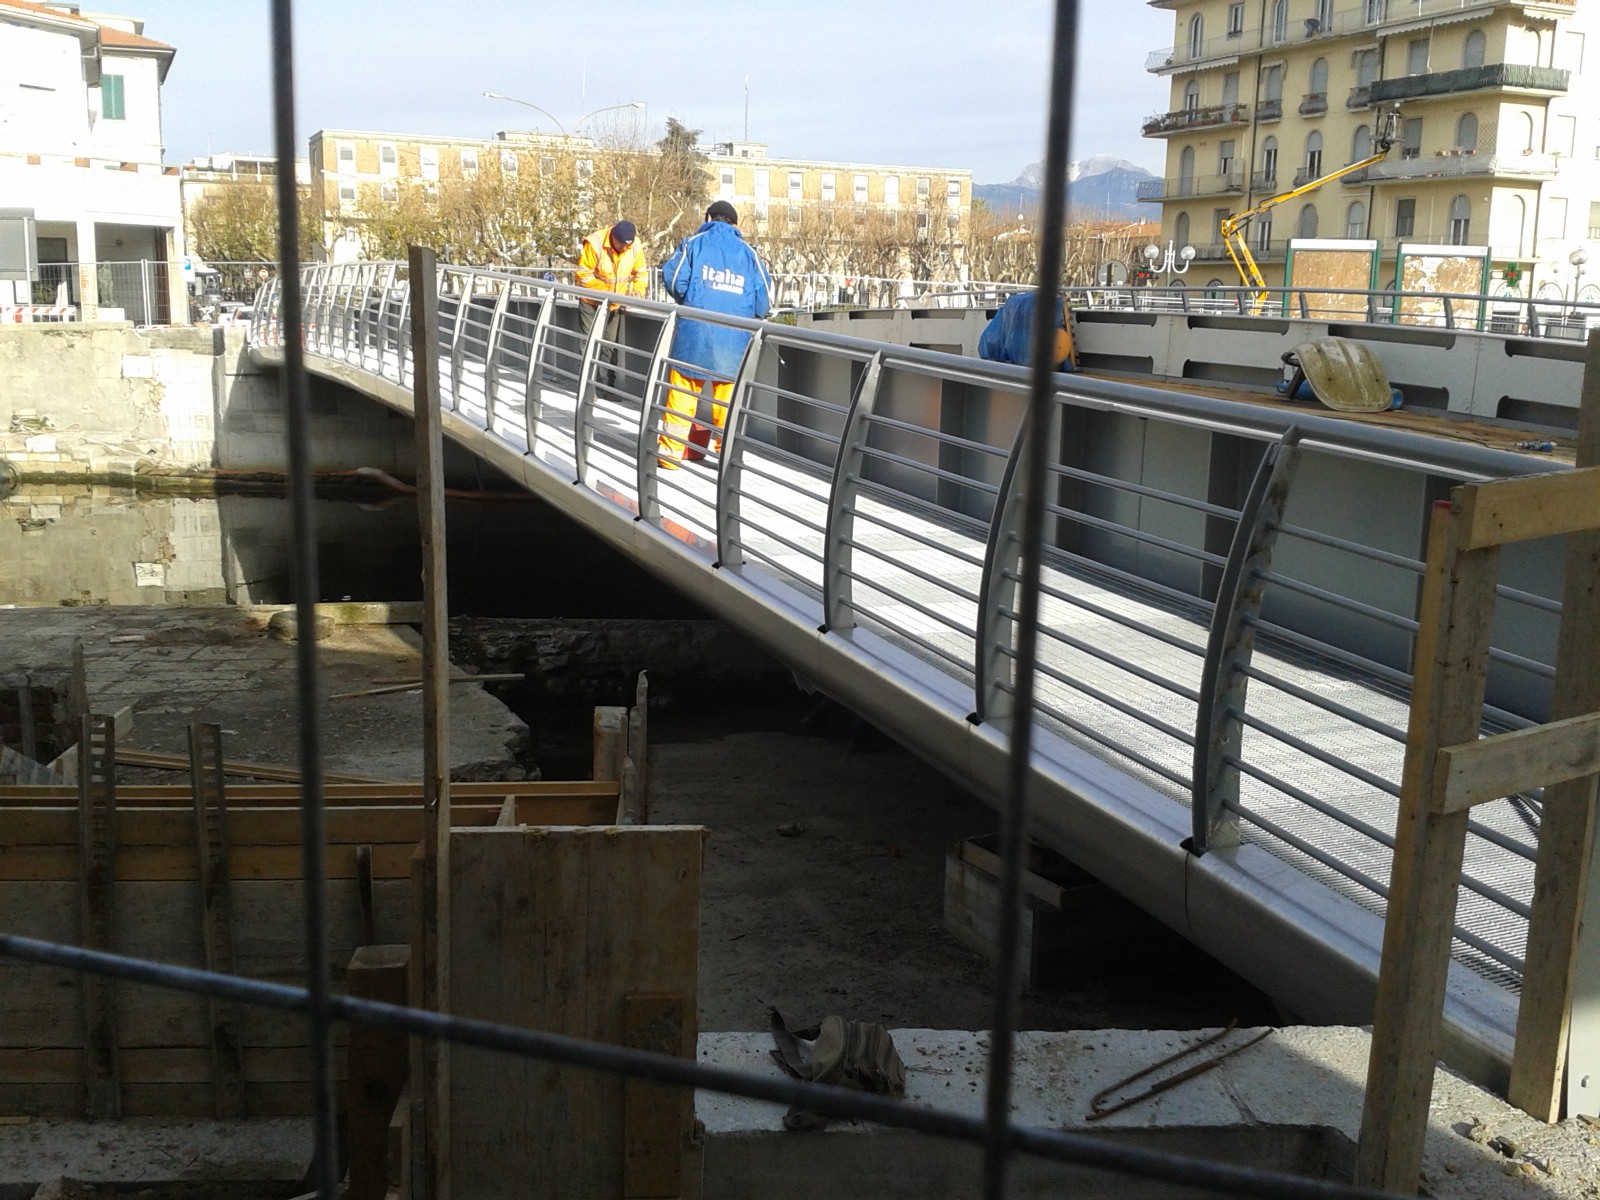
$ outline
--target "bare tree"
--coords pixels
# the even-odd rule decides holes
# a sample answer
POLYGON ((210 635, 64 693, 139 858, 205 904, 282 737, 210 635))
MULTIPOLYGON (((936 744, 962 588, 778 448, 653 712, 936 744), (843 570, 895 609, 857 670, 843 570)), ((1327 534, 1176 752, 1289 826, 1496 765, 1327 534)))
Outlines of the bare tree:
MULTIPOLYGON (((275 185, 264 182, 232 182, 211 187, 190 210, 189 245, 202 259, 221 262, 250 262, 279 260, 277 197, 275 185)), ((303 258, 312 259, 321 243, 320 216, 307 201, 308 189, 301 187, 299 250, 303 258)))

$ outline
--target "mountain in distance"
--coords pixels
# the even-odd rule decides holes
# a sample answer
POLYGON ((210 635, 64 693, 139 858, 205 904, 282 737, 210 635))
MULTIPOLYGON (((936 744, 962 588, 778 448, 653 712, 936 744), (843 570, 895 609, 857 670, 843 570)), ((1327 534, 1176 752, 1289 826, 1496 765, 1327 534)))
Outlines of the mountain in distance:
MULTIPOLYGON (((1126 220, 1159 219, 1159 207, 1139 204, 1136 197, 1138 184, 1158 177, 1133 163, 1107 155, 1096 155, 1069 164, 1071 210, 1068 220, 1126 220)), ((1029 164, 1011 183, 973 185, 973 195, 997 214, 1035 212, 1040 204, 1043 163, 1029 164)))

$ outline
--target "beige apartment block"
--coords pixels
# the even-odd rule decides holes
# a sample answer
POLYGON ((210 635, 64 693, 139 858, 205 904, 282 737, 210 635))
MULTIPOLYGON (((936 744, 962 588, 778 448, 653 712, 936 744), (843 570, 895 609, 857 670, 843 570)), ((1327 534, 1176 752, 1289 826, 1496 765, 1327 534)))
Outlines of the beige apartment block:
POLYGON ((770 157, 766 143, 732 142, 705 147, 712 177, 712 197, 728 200, 741 213, 741 225, 757 236, 778 239, 809 224, 870 225, 904 242, 942 243, 959 261, 970 235, 972 203, 971 170, 779 158, 770 157))
POLYGON ((1505 267, 1517 265, 1522 295, 1600 295, 1600 261, 1572 263, 1600 251, 1600 35, 1600 2, 1591 0, 1147 0, 1174 15, 1174 45, 1150 53, 1145 68, 1170 80, 1169 110, 1146 121, 1143 134, 1167 141, 1165 178, 1142 186, 1140 198, 1161 205, 1162 240, 1196 249, 1187 286, 1240 284, 1217 231, 1221 220, 1370 156, 1386 110, 1397 108, 1396 141, 1382 161, 1283 202, 1249 222, 1248 243, 1269 284, 1281 283, 1289 238, 1375 238, 1382 252, 1379 286, 1390 286, 1400 243, 1488 246, 1496 293, 1506 287, 1505 267))
MULTIPOLYGON (((795 259, 822 266, 867 242, 897 250, 882 256, 883 274, 897 274, 917 266, 959 273, 971 227, 972 179, 970 170, 773 158, 762 143, 738 142, 699 147, 707 163, 706 203, 727 198, 739 210, 741 230, 769 251, 797 250, 795 259)), ((334 262, 359 257, 361 214, 379 204, 398 203, 402 187, 495 172, 503 174, 570 172, 580 180, 608 150, 588 136, 502 133, 487 140, 321 129, 310 138, 311 196, 323 215, 325 243, 334 262)))

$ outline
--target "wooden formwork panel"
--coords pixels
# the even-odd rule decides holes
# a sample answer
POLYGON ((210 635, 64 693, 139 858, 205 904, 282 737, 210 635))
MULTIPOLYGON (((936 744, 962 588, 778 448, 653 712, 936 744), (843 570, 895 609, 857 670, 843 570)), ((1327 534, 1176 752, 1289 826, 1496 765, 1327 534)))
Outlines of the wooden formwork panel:
MULTIPOLYGON (((185 787, 118 790, 114 871, 114 952, 189 967, 205 966, 195 815, 185 787)), ((411 862, 424 826, 416 788, 400 785, 329 798, 325 936, 333 985, 343 991, 344 969, 355 949, 367 942, 409 943, 411 862), (371 850, 371 918, 364 908, 357 866, 358 848, 371 850)), ((234 972, 253 979, 302 987, 305 978, 301 835, 297 788, 279 787, 228 788, 228 900, 232 915, 234 972)), ((85 1111, 85 1042, 80 977, 71 971, 0 959, 0 1116, 81 1117, 85 1111)), ((215 1110, 210 1012, 205 997, 144 985, 114 984, 122 1116, 212 1116, 215 1110)), ((22 936, 73 945, 80 944, 78 815, 75 789, 7 788, 0 801, 0 929, 22 936)), ((308 1030, 302 1014, 245 1006, 239 1008, 237 1035, 248 1115, 298 1115, 310 1111, 308 1030)), ((501 821, 608 823, 616 818, 617 784, 453 785, 466 794, 452 809, 456 825, 492 827, 501 821)), ((337 1069, 342 1080, 347 1032, 341 1024, 334 1032, 337 1069)))
MULTIPOLYGON (((452 1011, 460 1015, 693 1058, 696 1046, 699 902, 705 829, 699 827, 453 829, 450 945, 452 1011)), ((457 1045, 451 1057, 451 1186, 453 1194, 476 1197, 698 1196, 692 1144, 692 1090, 646 1089, 614 1075, 457 1045)))

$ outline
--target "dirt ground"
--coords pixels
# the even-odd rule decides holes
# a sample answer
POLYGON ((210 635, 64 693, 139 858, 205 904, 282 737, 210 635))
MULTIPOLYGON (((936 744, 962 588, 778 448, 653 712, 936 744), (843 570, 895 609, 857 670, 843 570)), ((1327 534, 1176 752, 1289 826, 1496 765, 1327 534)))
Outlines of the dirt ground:
MULTIPOLYGON (((811 1022, 833 1013, 899 1027, 983 1029, 993 1024, 989 966, 943 929, 944 857, 965 838, 998 830, 995 813, 893 743, 867 754, 852 749, 847 716, 835 716, 824 736, 809 736, 799 725, 806 706, 799 702, 764 712, 760 728, 718 730, 705 712, 652 718, 651 821, 701 824, 709 828, 702 906, 700 963, 701 1029, 725 1031, 765 1029, 771 1005, 792 1022, 811 1022)), ((1049 1030, 1112 1028, 1186 1029, 1224 1025, 1237 1016, 1243 1024, 1276 1023, 1281 1017, 1263 995, 1159 926, 1135 923, 1134 932, 1103 959, 1059 962, 1055 980, 1025 992, 1018 1015, 1021 1028, 1049 1030)))

